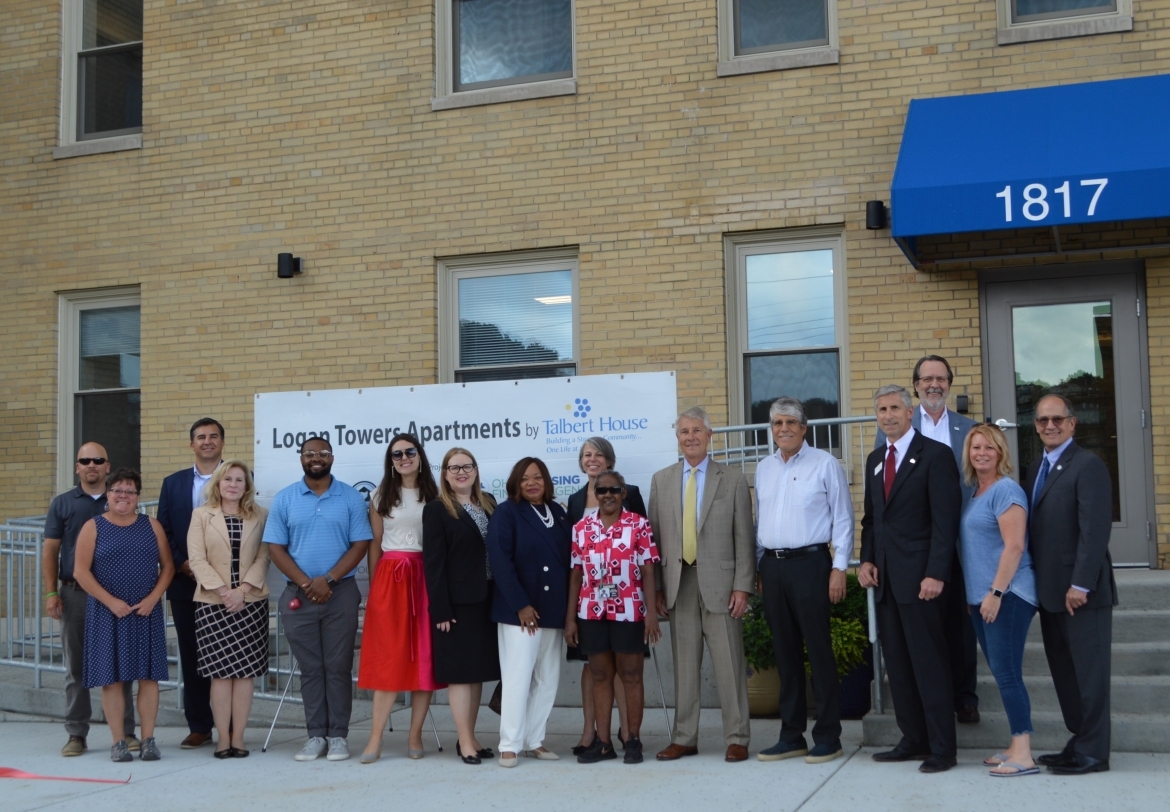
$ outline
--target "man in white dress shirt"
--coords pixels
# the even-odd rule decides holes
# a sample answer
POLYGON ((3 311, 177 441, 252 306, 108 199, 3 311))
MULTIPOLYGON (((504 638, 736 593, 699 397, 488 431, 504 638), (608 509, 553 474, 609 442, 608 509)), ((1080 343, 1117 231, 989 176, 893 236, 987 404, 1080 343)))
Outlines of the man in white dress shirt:
POLYGON ((771 405, 769 415, 777 452, 759 463, 756 475, 757 552, 765 615, 771 630, 781 683, 780 702, 782 726, 778 743, 758 753, 759 761, 773 761, 804 756, 807 763, 823 763, 842 756, 838 673, 830 639, 830 605, 845 598, 847 568, 853 547, 854 517, 847 481, 841 463, 831 454, 806 443, 807 417, 802 402, 792 397, 781 397, 771 405), (812 733, 814 747, 809 751, 804 735, 808 725, 803 652, 807 645, 817 714, 812 733))

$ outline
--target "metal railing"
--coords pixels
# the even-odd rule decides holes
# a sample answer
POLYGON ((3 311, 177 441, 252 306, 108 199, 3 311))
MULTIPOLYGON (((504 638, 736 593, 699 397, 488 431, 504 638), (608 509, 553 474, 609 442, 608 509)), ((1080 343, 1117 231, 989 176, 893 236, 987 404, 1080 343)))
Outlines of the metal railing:
MULTIPOLYGON (((4 591, 4 612, 0 629, 0 665, 28 668, 34 671, 34 688, 41 689, 43 673, 65 673, 60 625, 44 614, 40 569, 45 515, 10 520, 0 527, 0 578, 4 591)), ((871 433, 867 447, 866 425, 876 423, 873 416, 809 420, 809 444, 831 452, 841 460, 851 482, 863 480, 852 475, 863 463, 874 441, 871 433)), ((753 476, 757 463, 776 451, 768 423, 715 428, 710 454, 716 460, 753 476)), ((257 678, 255 697, 280 701, 287 680, 299 677, 278 611, 271 611, 270 668, 267 676, 257 678)), ((873 689, 874 709, 881 714, 884 708, 881 684, 883 671, 878 641, 873 589, 867 590, 868 636, 873 648, 874 680, 873 689)), ((167 656, 176 678, 159 682, 160 688, 174 690, 175 707, 182 708, 182 673, 176 655, 167 656)), ((140 502, 140 510, 153 516, 157 511, 157 501, 140 502)), ((163 610, 169 637, 172 641, 168 602, 163 600, 163 610)), ((283 701, 300 704, 300 697, 290 694, 283 701)), ((352 680, 355 692, 357 679, 355 672, 352 680)), ((359 641, 362 625, 359 619, 359 641)))

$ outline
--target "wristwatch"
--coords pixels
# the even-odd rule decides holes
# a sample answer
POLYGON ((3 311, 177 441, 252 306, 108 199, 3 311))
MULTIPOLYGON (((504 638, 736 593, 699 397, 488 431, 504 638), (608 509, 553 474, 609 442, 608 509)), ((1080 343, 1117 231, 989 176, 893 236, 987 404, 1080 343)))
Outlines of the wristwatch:
POLYGON ((328 586, 332 588, 336 586, 338 582, 328 573, 326 573, 325 577, 328 586))
POLYGON ((989 591, 994 597, 998 598, 1002 598, 1004 594, 1004 590, 995 589, 993 585, 989 591))

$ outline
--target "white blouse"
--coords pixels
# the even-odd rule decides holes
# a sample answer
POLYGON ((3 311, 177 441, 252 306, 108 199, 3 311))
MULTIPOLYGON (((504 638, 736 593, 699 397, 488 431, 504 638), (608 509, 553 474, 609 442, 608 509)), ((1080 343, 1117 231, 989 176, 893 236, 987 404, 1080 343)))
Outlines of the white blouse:
MULTIPOLYGON (((422 520, 424 504, 418 501, 418 490, 402 488, 400 492, 401 504, 392 509, 390 517, 383 517, 383 536, 381 546, 382 551, 422 552, 422 520)), ((372 498, 377 499, 377 493, 372 498)))

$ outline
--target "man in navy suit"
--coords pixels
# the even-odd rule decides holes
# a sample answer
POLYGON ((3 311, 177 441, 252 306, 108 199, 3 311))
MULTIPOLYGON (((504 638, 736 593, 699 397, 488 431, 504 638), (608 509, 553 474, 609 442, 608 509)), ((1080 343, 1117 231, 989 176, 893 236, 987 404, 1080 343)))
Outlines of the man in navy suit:
POLYGON ((860 578, 861 586, 875 588, 878 627, 901 739, 893 750, 873 754, 874 761, 924 760, 919 771, 932 774, 950 769, 956 764, 956 738, 951 676, 944 629, 943 595, 951 575, 962 502, 957 468, 950 448, 926 437, 911 427, 912 398, 904 387, 889 384, 877 390, 874 399, 878 422, 886 436, 886 447, 874 450, 866 461, 860 578))
MULTIPOLYGON (((918 361, 912 374, 912 383, 920 404, 912 413, 912 428, 928 437, 951 447, 960 475, 963 469, 962 456, 965 439, 976 422, 946 407, 954 375, 948 360, 938 355, 926 355, 918 361)), ((969 617, 960 556, 956 550, 953 560, 951 577, 943 599, 945 603, 944 619, 953 683, 955 713, 959 722, 971 724, 979 721, 977 686, 977 658, 974 628, 969 617)), ((961 481, 962 503, 965 507, 975 488, 961 481)), ((886 448, 886 437, 879 428, 875 448, 886 448)))
POLYGON ((176 633, 184 684, 183 701, 190 734, 179 744, 182 749, 195 749, 211 741, 211 733, 214 723, 210 705, 210 679, 198 675, 198 653, 195 630, 195 581, 188 559, 187 536, 193 510, 205 502, 204 487, 221 462, 224 445, 224 430, 219 421, 206 417, 195 422, 190 429, 190 444, 195 456, 194 466, 174 473, 164 479, 159 500, 157 517, 166 534, 177 571, 167 591, 176 633))

